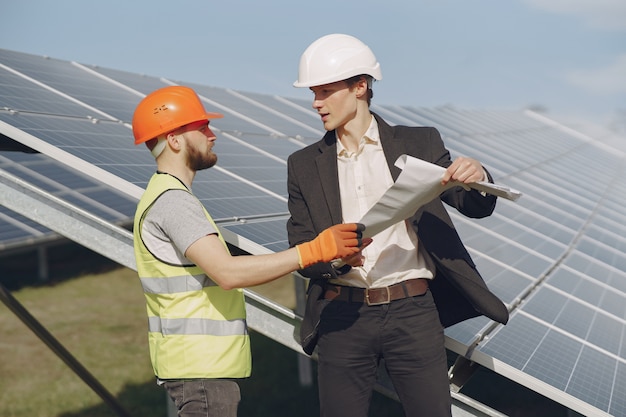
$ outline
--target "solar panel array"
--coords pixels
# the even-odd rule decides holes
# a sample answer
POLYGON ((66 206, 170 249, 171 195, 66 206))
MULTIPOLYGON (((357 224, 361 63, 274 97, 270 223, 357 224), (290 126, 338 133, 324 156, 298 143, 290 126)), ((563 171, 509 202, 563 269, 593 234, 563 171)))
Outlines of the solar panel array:
MULTIPOLYGON (((137 201, 120 192, 50 158, 43 154, 37 153, 25 153, 13 151, 0 151, 0 169, 5 171, 57 197, 82 208, 91 213, 114 224, 125 226, 129 226, 131 222, 129 217, 134 212, 137 201)), ((42 243, 58 237, 47 229, 22 214, 15 212, 0 205, 0 253, 42 243)))
MULTIPOLYGON (((496 181, 524 192, 517 202, 500 199, 495 214, 483 220, 468 219, 451 211, 454 222, 490 288, 506 303, 512 313, 509 325, 498 325, 481 316, 446 329, 449 348, 581 413, 603 412, 615 416, 626 416, 626 185, 623 181, 626 156, 588 137, 558 125, 536 113, 521 111, 487 111, 463 110, 452 107, 432 108, 373 104, 372 109, 392 124, 437 126, 453 156, 475 156, 490 170, 496 181)), ((55 173, 43 173, 38 164, 70 173, 66 165, 78 167, 81 176, 59 174, 49 191, 82 204, 91 199, 89 210, 97 214, 132 216, 136 199, 155 169, 154 160, 143 146, 133 146, 129 124, 135 106, 145 94, 169 84, 186 84, 198 91, 208 111, 224 112, 226 118, 211 121, 218 138, 215 149, 219 159, 218 166, 197 174, 193 189, 220 225, 264 249, 275 251, 287 248, 285 224, 287 217, 286 159, 290 153, 322 137, 321 123, 307 100, 248 93, 203 85, 197 85, 4 50, 0 50, 0 132, 48 156, 0 152, 0 169, 11 169, 26 180, 48 186, 55 173), (113 186, 102 195, 90 196, 91 186, 81 186, 85 174, 113 186)), ((24 239, 42 230, 21 216, 0 212, 0 242, 20 237, 8 231, 18 223, 24 239)))

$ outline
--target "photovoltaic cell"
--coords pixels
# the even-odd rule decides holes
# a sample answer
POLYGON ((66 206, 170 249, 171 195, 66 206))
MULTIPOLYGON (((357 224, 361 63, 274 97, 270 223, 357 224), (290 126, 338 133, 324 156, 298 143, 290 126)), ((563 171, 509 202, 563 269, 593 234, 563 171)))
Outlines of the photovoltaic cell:
POLYGON ((273 120, 272 127, 286 135, 293 138, 297 138, 307 144, 318 140, 323 136, 324 131, 321 125, 320 117, 312 110, 313 94, 310 95, 310 100, 286 97, 286 98, 261 94, 238 92, 237 93, 253 101, 264 108, 272 110, 276 116, 273 120))
MULTIPOLYGON (((128 72, 81 63, 83 67, 94 73, 107 78, 125 87, 145 95, 157 89, 170 85, 167 81, 161 78, 149 75, 132 73, 128 72)), ((133 111, 132 108, 129 113, 133 111)))
POLYGON ((0 87, 3 93, 0 97, 0 108, 4 108, 12 111, 26 111, 38 113, 48 113, 71 116, 82 117, 86 117, 90 114, 84 107, 69 100, 60 99, 59 95, 45 89, 0 67, 0 87))
MULTIPOLYGON (((73 98, 96 108, 115 119, 125 121, 130 121, 134 108, 142 98, 122 88, 112 88, 109 82, 94 76, 67 62, 51 58, 45 58, 2 50, 0 54, 0 59, 3 64, 54 89, 62 92, 73 98)), ((100 113, 94 113, 90 116, 99 117, 100 113)))

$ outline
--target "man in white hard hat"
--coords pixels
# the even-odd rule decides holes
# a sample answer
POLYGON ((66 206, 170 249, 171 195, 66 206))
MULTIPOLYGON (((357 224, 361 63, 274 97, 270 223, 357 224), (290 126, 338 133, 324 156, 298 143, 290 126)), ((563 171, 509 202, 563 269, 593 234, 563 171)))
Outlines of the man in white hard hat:
POLYGON ((251 372, 250 341, 246 323, 245 302, 241 288, 265 283, 316 262, 328 261, 357 252, 360 242, 360 227, 355 224, 342 224, 327 229, 312 239, 286 251, 259 256, 232 256, 213 219, 190 189, 197 171, 210 168, 218 161, 213 149, 216 138, 209 126, 210 120, 223 117, 220 113, 207 112, 195 91, 185 86, 168 86, 150 93, 136 106, 132 124, 135 144, 145 143, 155 157, 157 170, 150 180, 136 210, 134 225, 134 248, 138 272, 145 295, 148 317, 150 358, 158 383, 165 388, 175 403, 180 417, 236 417, 240 395, 237 379, 249 377, 251 372))
MULTIPOLYGON (((373 236, 373 242, 359 253, 328 263, 321 263, 302 269, 301 273, 310 279, 306 312, 301 331, 301 344, 310 355, 316 347, 319 359, 318 378, 321 415, 325 417, 367 417, 378 365, 382 359, 407 416, 447 417, 452 415, 443 328, 469 318, 484 315, 500 323, 507 323, 508 312, 504 304, 488 289, 458 235, 442 203, 446 203, 468 217, 479 218, 491 215, 497 198, 459 185, 446 191, 438 198, 422 207, 409 218, 373 236)), ((406 154, 446 167, 441 183, 456 181, 461 184, 492 179, 477 159, 460 157, 452 161, 438 131, 431 127, 391 126, 369 109, 373 81, 382 79, 381 68, 370 48, 355 37, 334 33, 314 41, 302 54, 296 86, 309 88, 314 95, 313 104, 327 132, 320 141, 294 153, 288 158, 288 182, 290 218, 287 225, 290 244, 295 245, 310 239, 323 229, 341 222, 358 221, 394 182, 401 171, 393 164, 400 155, 406 154)))

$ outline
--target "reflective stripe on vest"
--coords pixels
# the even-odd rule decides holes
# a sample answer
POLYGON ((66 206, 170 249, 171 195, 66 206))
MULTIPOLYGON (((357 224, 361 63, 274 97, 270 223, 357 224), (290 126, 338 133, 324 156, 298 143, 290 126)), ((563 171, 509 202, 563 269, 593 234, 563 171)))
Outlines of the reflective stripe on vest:
POLYGON ((188 275, 175 277, 161 278, 140 278, 143 289, 145 293, 158 294, 172 294, 189 291, 198 291, 205 287, 214 286, 218 285, 204 274, 199 275, 188 275))
POLYGON ((165 319, 157 317, 149 317, 149 331, 162 333, 164 335, 207 335, 228 336, 246 334, 247 330, 245 322, 241 320, 226 321, 205 319, 192 319, 188 318, 182 319, 165 319))
MULTIPOLYGON (((138 272, 145 295, 148 316, 150 356, 155 375, 162 379, 207 378, 242 378, 250 376, 251 370, 250 342, 245 319, 245 301, 242 289, 225 290, 218 286, 197 265, 173 265, 159 260, 158 253, 152 253, 144 244, 141 234, 143 220, 148 210, 161 194, 172 189, 190 191, 177 179, 169 175, 156 173, 151 179, 138 205, 134 225, 134 246, 138 272)), ((204 210, 207 220, 214 224, 209 214, 204 210)), ((226 245, 216 226, 220 240, 226 245)))

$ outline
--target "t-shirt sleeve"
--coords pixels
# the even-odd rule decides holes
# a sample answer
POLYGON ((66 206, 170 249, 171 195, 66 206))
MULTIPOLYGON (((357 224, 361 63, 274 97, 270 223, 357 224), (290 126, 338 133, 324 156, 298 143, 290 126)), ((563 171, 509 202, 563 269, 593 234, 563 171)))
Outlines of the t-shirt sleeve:
POLYGON ((169 190, 164 193, 156 200, 146 217, 145 224, 152 225, 152 233, 169 242, 179 251, 181 255, 185 253, 189 246, 201 238, 210 234, 218 234, 217 230, 207 218, 199 200, 188 192, 183 190, 169 190))

